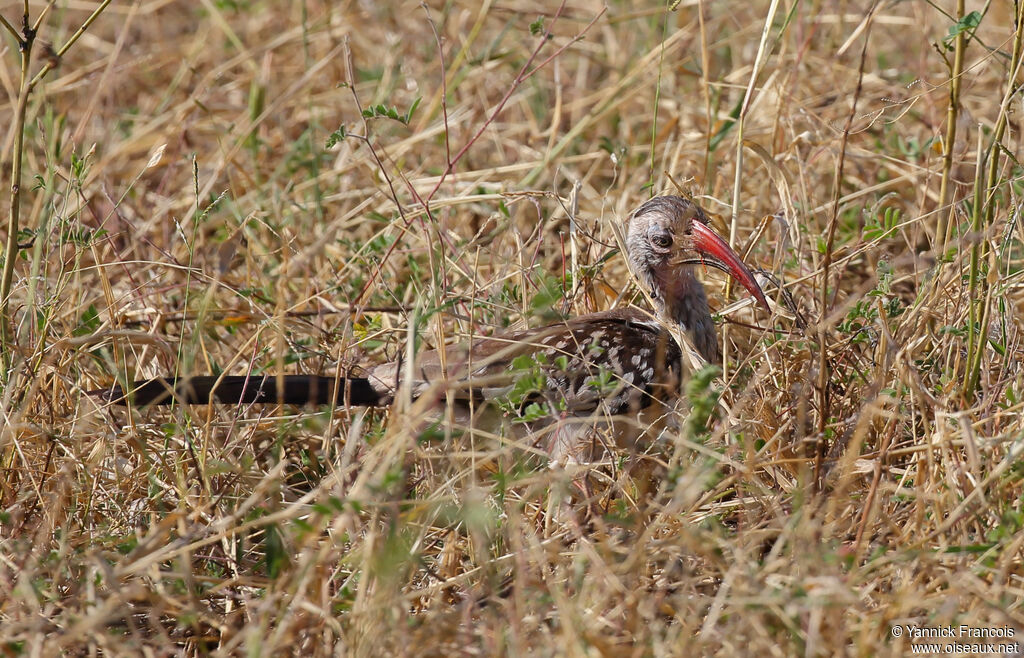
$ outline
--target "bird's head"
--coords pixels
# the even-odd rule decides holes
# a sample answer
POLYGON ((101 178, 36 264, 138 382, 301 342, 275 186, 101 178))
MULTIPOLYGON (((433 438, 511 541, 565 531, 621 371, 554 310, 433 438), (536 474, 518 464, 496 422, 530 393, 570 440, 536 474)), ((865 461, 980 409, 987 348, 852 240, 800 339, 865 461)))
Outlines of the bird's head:
POLYGON ((719 361, 717 342, 703 286, 696 278, 694 268, 698 265, 707 265, 726 272, 751 293, 762 307, 769 308, 763 293, 750 271, 726 242, 709 227, 707 217, 701 208, 689 200, 676 196, 661 196, 650 199, 630 215, 626 244, 629 262, 635 274, 650 293, 662 314, 683 326, 690 334, 698 350, 705 359, 712 363, 719 361))

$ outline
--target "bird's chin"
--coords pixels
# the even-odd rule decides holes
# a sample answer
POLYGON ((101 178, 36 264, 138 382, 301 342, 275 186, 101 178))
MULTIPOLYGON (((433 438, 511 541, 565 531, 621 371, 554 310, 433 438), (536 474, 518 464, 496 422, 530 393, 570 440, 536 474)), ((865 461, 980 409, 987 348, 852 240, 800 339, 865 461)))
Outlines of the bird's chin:
POLYGON ((660 286, 655 273, 655 269, 648 263, 638 263, 634 261, 632 264, 634 273, 645 290, 650 294, 653 299, 661 299, 660 286))

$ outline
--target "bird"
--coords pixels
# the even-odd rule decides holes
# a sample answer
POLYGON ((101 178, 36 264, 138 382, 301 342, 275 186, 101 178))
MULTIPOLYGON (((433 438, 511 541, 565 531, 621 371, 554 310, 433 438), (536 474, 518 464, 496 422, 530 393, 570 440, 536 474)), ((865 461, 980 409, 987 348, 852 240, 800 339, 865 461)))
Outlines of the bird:
MULTIPOLYGON (((545 450, 554 460, 575 460, 585 436, 615 425, 606 420, 659 408, 679 390, 684 351, 665 325, 675 325, 685 332, 702 358, 713 365, 721 360, 706 292, 695 274, 701 265, 723 270, 745 288, 761 308, 771 310, 762 290, 750 270, 725 240, 710 228, 707 214, 694 202, 681 196, 661 195, 649 199, 628 215, 624 241, 625 253, 630 269, 653 303, 657 317, 630 306, 575 317, 555 324, 481 338, 417 354, 412 364, 397 360, 333 376, 299 375, 262 375, 162 377, 134 382, 125 389, 118 385, 96 392, 109 403, 142 407, 161 404, 264 403, 389 407, 404 390, 411 400, 433 395, 439 406, 451 399, 458 408, 451 418, 464 423, 478 422, 489 405, 495 416, 517 415, 517 425, 530 433, 544 433, 545 450)), ((621 424, 635 429, 646 420, 621 424)))

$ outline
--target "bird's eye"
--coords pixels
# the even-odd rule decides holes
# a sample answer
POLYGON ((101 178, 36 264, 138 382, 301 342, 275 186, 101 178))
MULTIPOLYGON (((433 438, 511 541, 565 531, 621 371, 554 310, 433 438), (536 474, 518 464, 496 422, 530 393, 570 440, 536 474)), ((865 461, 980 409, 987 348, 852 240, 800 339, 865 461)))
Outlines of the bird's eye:
POLYGON ((651 237, 651 241, 654 246, 661 248, 669 248, 672 244, 672 239, 670 235, 664 234, 657 234, 651 237))

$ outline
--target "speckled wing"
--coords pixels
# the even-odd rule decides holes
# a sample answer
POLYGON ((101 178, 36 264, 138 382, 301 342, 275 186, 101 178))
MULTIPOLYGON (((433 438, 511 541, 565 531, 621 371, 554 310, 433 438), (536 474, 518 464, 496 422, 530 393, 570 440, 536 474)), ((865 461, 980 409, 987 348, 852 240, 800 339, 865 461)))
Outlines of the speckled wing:
MULTIPOLYGON (((617 414, 646 406, 663 392, 675 390, 681 356, 680 349, 669 333, 637 312, 626 309, 582 316, 561 324, 472 341, 446 350, 447 384, 457 399, 482 401, 506 398, 519 407, 534 402, 544 402, 548 412, 576 414, 595 412, 617 414)), ((422 353, 412 370, 414 380, 409 384, 413 398, 426 394, 445 396, 445 387, 439 352, 422 353)), ((408 370, 397 360, 374 368, 369 379, 373 387, 385 398, 391 397, 408 370)))

